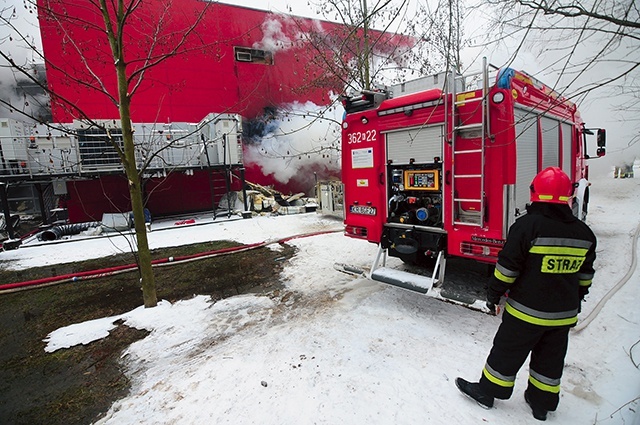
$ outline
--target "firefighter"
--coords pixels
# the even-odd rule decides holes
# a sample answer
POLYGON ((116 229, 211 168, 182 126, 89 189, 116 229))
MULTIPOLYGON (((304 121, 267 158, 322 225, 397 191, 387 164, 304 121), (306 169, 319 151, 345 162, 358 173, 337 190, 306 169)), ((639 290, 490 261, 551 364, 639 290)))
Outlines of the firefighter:
POLYGON ((531 352, 528 384, 524 397, 535 418, 542 421, 546 420, 548 412, 556 409, 559 401, 560 383, 568 342, 569 329, 576 324, 581 302, 589 290, 594 273, 596 238, 589 227, 572 215, 568 202, 572 195, 574 186, 567 175, 559 167, 548 167, 534 178, 530 188, 530 203, 527 207, 527 214, 518 219, 510 229, 505 245, 499 255, 495 270, 487 291, 487 306, 494 314, 502 296, 507 295, 501 324, 494 338, 493 345, 478 382, 471 383, 461 378, 455 380, 459 390, 485 408, 492 408, 495 398, 508 399, 512 394, 517 373, 531 352))

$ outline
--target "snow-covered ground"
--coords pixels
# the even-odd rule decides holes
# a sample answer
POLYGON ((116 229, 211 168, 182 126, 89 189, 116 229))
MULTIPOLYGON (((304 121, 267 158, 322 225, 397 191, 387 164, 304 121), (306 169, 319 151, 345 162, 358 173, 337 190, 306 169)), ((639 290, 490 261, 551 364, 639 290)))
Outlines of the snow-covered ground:
MULTIPOLYGON (((520 371, 512 400, 496 402, 495 409, 485 410, 461 395, 453 383, 456 376, 477 380, 501 319, 375 282, 342 274, 332 269, 335 261, 369 266, 377 248, 371 244, 346 238, 339 232, 291 240, 299 251, 282 274, 286 289, 277 296, 244 295, 213 302, 208 297, 198 296, 172 304, 164 301, 154 309, 140 308, 121 316, 79 324, 57 330, 48 336, 47 352, 105 337, 117 318, 124 318, 125 325, 151 330, 150 335, 128 347, 122 358, 132 383, 131 394, 115 403, 99 424, 405 424, 536 423, 522 397, 529 373, 526 366, 520 371)), ((640 271, 636 271, 582 332, 572 332, 563 380, 560 406, 547 420, 555 424, 640 424, 640 295, 640 271)), ((586 319, 600 300, 626 275, 632 262, 632 237, 640 221, 640 178, 621 180, 603 177, 592 182, 589 223, 598 237, 597 274, 580 318, 586 319)), ((311 213, 294 216, 266 217, 168 229, 155 228, 149 235, 152 248, 227 238, 244 243, 269 241, 297 234, 341 229, 341 222, 311 213)), ((129 250, 122 237, 89 239, 70 243, 26 248, 2 253, 3 261, 17 268, 85 259, 129 250)))

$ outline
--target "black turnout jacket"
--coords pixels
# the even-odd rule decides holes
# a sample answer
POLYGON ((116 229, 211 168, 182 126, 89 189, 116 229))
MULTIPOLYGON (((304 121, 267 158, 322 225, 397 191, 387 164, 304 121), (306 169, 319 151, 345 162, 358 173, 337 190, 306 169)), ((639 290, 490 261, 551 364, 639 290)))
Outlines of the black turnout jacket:
POLYGON ((574 217, 569 206, 547 203, 535 202, 527 207, 527 214, 519 218, 511 227, 504 247, 499 254, 494 274, 488 288, 487 301, 497 304, 503 294, 507 293, 506 312, 526 322, 541 326, 572 326, 576 324, 581 301, 588 292, 593 278, 596 243, 596 237, 586 224, 574 217))

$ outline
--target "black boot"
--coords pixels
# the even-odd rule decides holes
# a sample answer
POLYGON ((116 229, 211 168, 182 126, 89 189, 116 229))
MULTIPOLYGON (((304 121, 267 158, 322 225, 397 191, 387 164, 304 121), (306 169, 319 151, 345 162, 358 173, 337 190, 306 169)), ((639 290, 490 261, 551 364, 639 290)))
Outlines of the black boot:
POLYGON ((494 403, 494 397, 486 394, 481 390, 479 383, 471 383, 459 377, 455 381, 457 388, 464 394, 474 400, 482 407, 486 409, 492 408, 494 403))
POLYGON ((533 415, 535 419, 542 421, 546 421, 548 411, 544 409, 539 408, 533 405, 530 400, 529 397, 528 392, 527 394, 526 390, 524 394, 526 403, 530 406, 533 415))

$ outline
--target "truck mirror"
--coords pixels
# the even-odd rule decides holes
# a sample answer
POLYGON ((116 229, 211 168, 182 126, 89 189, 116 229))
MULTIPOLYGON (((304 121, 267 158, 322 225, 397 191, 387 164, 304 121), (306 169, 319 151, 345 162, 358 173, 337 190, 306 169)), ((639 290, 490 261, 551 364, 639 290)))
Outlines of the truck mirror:
POLYGON ((605 156, 605 148, 603 147, 601 147, 597 149, 597 155, 598 157, 602 157, 605 156))
MULTIPOLYGON (((606 130, 604 129, 598 129, 597 134, 597 146, 600 148, 604 148, 606 145, 606 130)), ((603 153, 604 156, 604 149, 602 149, 603 153)), ((602 155, 597 155, 600 156, 602 155)))

